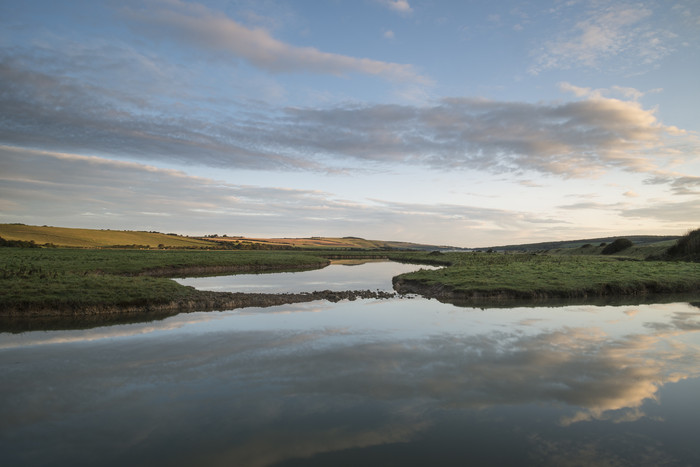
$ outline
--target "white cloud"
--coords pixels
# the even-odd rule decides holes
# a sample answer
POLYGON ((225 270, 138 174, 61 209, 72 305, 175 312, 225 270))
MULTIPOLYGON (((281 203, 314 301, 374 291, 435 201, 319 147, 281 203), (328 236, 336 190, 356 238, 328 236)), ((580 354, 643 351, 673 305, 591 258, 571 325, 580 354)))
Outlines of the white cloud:
POLYGON ((391 30, 387 30, 383 33, 383 37, 387 39, 394 39, 395 37, 395 33, 391 30))
POLYGON ((379 76, 391 80, 428 83, 426 79, 418 74, 411 65, 401 64, 324 52, 312 47, 298 47, 276 39, 266 30, 261 28, 251 29, 223 15, 202 5, 187 3, 180 0, 151 0, 144 3, 141 8, 124 7, 123 11, 125 16, 137 24, 141 25, 140 30, 145 34, 153 36, 166 36, 173 38, 186 45, 215 54, 224 53, 244 60, 256 67, 274 73, 285 73, 304 72, 337 75, 343 75, 349 73, 360 73, 379 76))
POLYGON ((413 12, 413 10, 408 1, 409 0, 377 0, 379 3, 392 10, 404 14, 408 14, 413 12))

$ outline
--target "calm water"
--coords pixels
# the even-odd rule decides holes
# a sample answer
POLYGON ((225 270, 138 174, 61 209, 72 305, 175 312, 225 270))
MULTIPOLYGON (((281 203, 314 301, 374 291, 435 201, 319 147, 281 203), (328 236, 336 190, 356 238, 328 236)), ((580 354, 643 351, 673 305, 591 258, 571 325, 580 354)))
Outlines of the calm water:
MULTIPOLYGON (((630 306, 486 309, 463 308, 417 298, 330 303, 318 302, 259 309, 183 314, 158 322, 69 331, 32 332, 18 335, 0 334, 0 462, 4 465, 493 465, 700 465, 700 309, 687 303, 630 306)), ((377 265, 344 267, 367 281, 377 265)), ((209 278, 198 286, 220 288, 225 278, 209 278)), ((256 277, 274 281, 274 274, 256 277)))
POLYGON ((392 278, 397 275, 422 268, 427 269, 438 269, 432 266, 419 266, 386 261, 367 261, 361 262, 345 261, 337 261, 322 269, 300 272, 264 274, 243 274, 213 277, 202 277, 175 279, 181 284, 191 286, 201 290, 256 293, 292 293, 328 290, 334 291, 355 290, 370 290, 393 291, 392 278))

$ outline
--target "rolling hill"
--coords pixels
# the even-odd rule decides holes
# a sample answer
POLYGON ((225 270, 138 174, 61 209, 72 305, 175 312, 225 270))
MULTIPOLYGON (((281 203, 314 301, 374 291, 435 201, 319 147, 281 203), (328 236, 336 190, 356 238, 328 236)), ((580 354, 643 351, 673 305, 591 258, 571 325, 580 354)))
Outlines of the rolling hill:
POLYGON ((85 229, 43 226, 33 226, 21 224, 0 224, 0 236, 6 240, 32 241, 39 245, 50 244, 61 247, 96 248, 127 246, 143 246, 157 249, 160 245, 171 248, 200 248, 211 247, 211 243, 204 240, 171 234, 166 234, 155 232, 85 229))
POLYGON ((297 238, 265 238, 243 237, 208 237, 208 239, 223 243, 254 243, 271 247, 286 248, 333 249, 400 249, 425 250, 448 249, 453 247, 420 244, 405 242, 374 240, 369 240, 357 237, 319 237, 297 238))
MULTIPOLYGON (((497 251, 538 251, 560 249, 567 249, 580 248, 586 245, 596 246, 609 243, 621 237, 602 237, 600 238, 560 241, 541 242, 537 243, 507 245, 499 246, 494 246, 487 248, 476 248, 477 251, 485 251, 489 249, 497 251)), ((642 235, 623 236, 630 240, 634 245, 641 246, 648 246, 656 244, 666 246, 670 246, 674 241, 678 240, 681 236, 664 236, 642 235)))
POLYGON ((49 244, 60 247, 95 248, 133 247, 164 248, 215 248, 232 249, 238 244, 245 246, 257 245, 266 249, 287 249, 291 248, 314 249, 401 249, 424 250, 450 249, 450 247, 391 241, 369 240, 356 237, 265 238, 209 236, 201 237, 191 237, 155 232, 85 229, 43 226, 33 226, 21 224, 0 224, 0 237, 6 240, 32 241, 38 245, 49 244))

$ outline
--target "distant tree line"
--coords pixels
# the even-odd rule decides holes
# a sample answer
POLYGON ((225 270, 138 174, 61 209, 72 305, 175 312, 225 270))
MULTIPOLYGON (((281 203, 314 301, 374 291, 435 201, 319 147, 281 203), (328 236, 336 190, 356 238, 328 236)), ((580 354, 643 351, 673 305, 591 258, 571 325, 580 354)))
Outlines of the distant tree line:
POLYGON ((40 248, 33 240, 28 241, 16 240, 8 240, 0 237, 0 247, 4 247, 27 248, 40 248))

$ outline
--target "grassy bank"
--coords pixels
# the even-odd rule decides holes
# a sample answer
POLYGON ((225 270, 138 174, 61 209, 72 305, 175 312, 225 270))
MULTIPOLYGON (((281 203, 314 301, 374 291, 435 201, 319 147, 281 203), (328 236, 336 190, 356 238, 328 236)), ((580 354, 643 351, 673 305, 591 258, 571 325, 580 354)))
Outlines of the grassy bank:
POLYGON ((700 269, 697 264, 684 262, 647 261, 595 256, 472 253, 468 254, 448 254, 443 257, 450 260, 451 266, 438 270, 423 270, 398 276, 395 280, 397 287, 404 292, 415 292, 434 297, 477 298, 491 297, 528 298, 556 297, 560 298, 583 297, 596 297, 608 295, 640 295, 653 293, 700 292, 700 269))
POLYGON ((0 252, 0 314, 34 313, 57 309, 68 311, 90 310, 97 311, 100 307, 145 308, 161 307, 170 303, 202 300, 202 295, 191 288, 182 286, 166 277, 233 272, 253 272, 323 267, 329 260, 310 254, 280 251, 240 252, 231 251, 127 250, 40 249, 2 248, 0 252))

